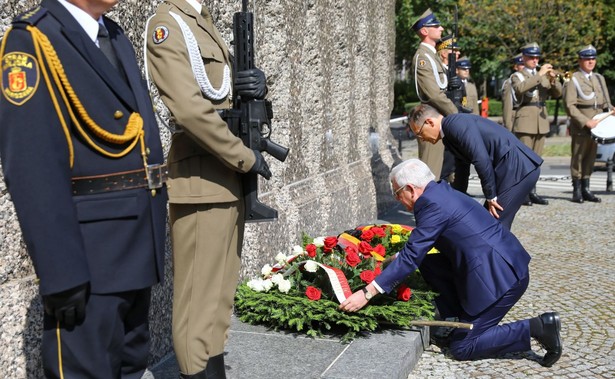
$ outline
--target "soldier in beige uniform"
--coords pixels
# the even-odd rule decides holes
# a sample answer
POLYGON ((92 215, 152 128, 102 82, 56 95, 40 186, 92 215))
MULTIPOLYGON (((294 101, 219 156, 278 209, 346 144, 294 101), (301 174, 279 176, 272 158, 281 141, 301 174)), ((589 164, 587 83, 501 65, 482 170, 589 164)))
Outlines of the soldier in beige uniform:
MULTIPOLYGON (((440 23, 429 8, 414 23, 412 28, 421 40, 420 44, 413 58, 412 63, 416 90, 421 102, 431 104, 441 113, 445 115, 457 113, 457 108, 445 93, 448 83, 446 70, 436 55, 436 43, 441 37, 443 29, 440 23)), ((441 141, 433 145, 420 140, 418 142, 420 159, 427 164, 436 177, 440 178, 444 156, 444 146, 441 141)))
POLYGON ((466 95, 466 103, 464 106, 472 110, 472 114, 480 115, 480 109, 478 101, 478 92, 476 86, 473 81, 470 80, 470 74, 471 64, 470 60, 466 57, 462 57, 456 62, 456 66, 457 74, 461 80, 465 87, 466 95))
MULTIPOLYGON (((541 55, 541 50, 538 44, 534 42, 521 47, 521 51, 525 69, 512 75, 511 84, 519 103, 519 107, 514 117, 513 130, 518 138, 541 157, 546 137, 550 130, 546 106, 546 101, 549 96, 556 98, 562 95, 562 85, 556 78, 552 65, 545 63, 537 70, 538 63, 541 55)), ((529 194, 529 202, 547 206, 548 201, 538 195, 535 189, 529 194)))
MULTIPOLYGON (((511 78, 504 81, 501 92, 502 94, 502 123, 505 128, 512 132, 515 113, 518 107, 518 103, 513 90, 512 92, 511 82, 511 78)), ((519 72, 525 68, 521 52, 512 58, 514 72, 519 72)))
MULTIPOLYGON (((146 33, 147 49, 147 67, 163 101, 170 111, 175 129, 168 159, 170 180, 169 185, 170 216, 174 265, 173 298, 173 343, 182 378, 225 378, 223 355, 241 263, 241 249, 245 224, 241 182, 243 173, 257 173, 269 179, 271 174, 261 154, 246 147, 237 136, 229 112, 233 90, 231 56, 207 9, 195 0, 167 0, 160 5, 148 24, 146 33)), ((259 69, 238 72, 235 81, 235 93, 245 97, 262 98, 266 93, 265 76, 259 69)))
POLYGON ((603 76, 593 71, 596 65, 597 52, 594 46, 588 45, 578 51, 578 60, 579 70, 573 73, 571 79, 566 84, 564 90, 564 100, 567 113, 571 121, 570 125, 571 145, 572 154, 570 167, 573 186, 573 202, 581 203, 585 200, 593 203, 602 201, 590 191, 590 177, 592 173, 597 150, 597 144, 591 137, 591 129, 597 126, 597 121, 592 119, 595 115, 612 109, 607 87, 603 76))

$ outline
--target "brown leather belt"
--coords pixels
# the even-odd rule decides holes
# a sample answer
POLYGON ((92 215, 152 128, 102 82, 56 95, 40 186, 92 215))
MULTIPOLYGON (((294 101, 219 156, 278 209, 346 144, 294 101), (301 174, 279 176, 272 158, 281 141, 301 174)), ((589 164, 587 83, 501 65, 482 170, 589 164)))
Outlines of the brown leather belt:
POLYGON ((145 168, 141 169, 122 172, 102 175, 79 177, 74 177, 71 179, 72 183, 73 195, 75 196, 95 194, 107 192, 141 188, 154 189, 161 188, 164 183, 168 180, 168 172, 166 164, 148 165, 147 172, 145 168))
POLYGON ((603 109, 607 108, 605 104, 595 105, 583 105, 579 104, 575 106, 579 109, 603 109))

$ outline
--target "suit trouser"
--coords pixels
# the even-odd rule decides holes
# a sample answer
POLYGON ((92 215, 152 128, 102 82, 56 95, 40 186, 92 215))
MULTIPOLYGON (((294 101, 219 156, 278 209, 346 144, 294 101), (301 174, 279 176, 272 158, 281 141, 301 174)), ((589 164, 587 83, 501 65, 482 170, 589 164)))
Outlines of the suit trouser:
POLYGON ((582 134, 571 134, 571 162, 570 166, 572 179, 589 179, 593 171, 597 150, 597 143, 588 135, 582 134))
POLYGON ((112 378, 133 379, 140 379, 147 367, 150 346, 148 316, 150 301, 150 288, 103 295, 91 294, 87 302, 85 321, 71 329, 58 328, 56 319, 45 314, 42 347, 43 366, 46 378, 71 378, 106 379, 112 378))
POLYGON ((522 320, 500 325, 500 321, 517 302, 526 290, 529 283, 529 276, 521 280, 509 290, 495 303, 478 315, 472 316, 464 312, 459 316, 459 321, 473 324, 473 330, 456 329, 451 333, 450 353, 456 360, 468 360, 499 356, 506 353, 527 351, 531 349, 529 320, 522 320))
POLYGON ((170 204, 170 216, 172 235, 174 265, 173 316, 173 343, 180 371, 184 374, 192 375, 200 372, 205 368, 210 357, 222 354, 227 339, 235 293, 239 276, 244 227, 243 212, 243 201, 236 201, 231 203, 209 204, 170 204))
MULTIPOLYGON (((540 175, 540 167, 538 167, 519 182, 509 188, 503 189, 497 188, 497 200, 504 210, 498 213, 499 215, 499 221, 510 230, 515 216, 528 195, 535 187, 540 175)), ((488 206, 487 202, 484 203, 485 207, 488 206)))
POLYGON ((444 157, 444 145, 441 140, 434 144, 429 143, 431 142, 426 142, 418 138, 418 147, 419 159, 425 163, 430 169, 436 178, 440 178, 441 175, 444 157))

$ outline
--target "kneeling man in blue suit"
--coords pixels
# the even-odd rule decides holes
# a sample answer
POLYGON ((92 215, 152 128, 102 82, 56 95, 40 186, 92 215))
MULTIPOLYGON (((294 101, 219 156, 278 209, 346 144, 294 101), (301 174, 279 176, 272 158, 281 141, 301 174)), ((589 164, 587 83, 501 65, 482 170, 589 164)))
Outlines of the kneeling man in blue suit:
POLYGON ((561 357, 562 345, 560 335, 561 323, 557 312, 545 313, 535 318, 499 325, 503 318, 525 292, 529 282, 529 262, 531 258, 515 236, 475 200, 454 189, 445 181, 435 182, 435 177, 426 164, 417 159, 410 159, 394 167, 390 175, 394 196, 410 211, 414 213, 416 226, 404 247, 374 281, 352 295, 340 305, 340 309, 352 312, 363 308, 372 296, 385 292, 389 292, 418 268, 426 280, 439 294, 436 304, 442 318, 456 317, 462 322, 473 324, 473 330, 457 329, 452 332, 450 340, 450 352, 457 360, 468 360, 492 357, 507 353, 531 350, 530 337, 535 338, 547 351, 540 364, 550 367, 561 357), (433 247, 439 250, 439 254, 426 254, 433 247))

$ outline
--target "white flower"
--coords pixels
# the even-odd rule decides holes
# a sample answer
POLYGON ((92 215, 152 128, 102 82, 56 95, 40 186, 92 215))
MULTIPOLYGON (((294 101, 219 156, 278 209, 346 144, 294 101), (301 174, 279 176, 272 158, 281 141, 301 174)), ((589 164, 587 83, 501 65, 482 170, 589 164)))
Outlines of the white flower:
POLYGON ((291 287, 291 283, 290 280, 282 279, 278 284, 278 288, 280 292, 284 293, 288 293, 291 287))
POLYGON ((305 270, 308 272, 309 272, 313 273, 317 271, 319 267, 316 262, 312 260, 308 260, 304 265, 305 270))
POLYGON ((284 280, 283 274, 277 273, 271 277, 271 282, 279 286, 279 283, 284 280))
POLYGON ((269 276, 270 275, 272 270, 272 266, 268 264, 267 264, 263 266, 261 270, 261 274, 265 277, 269 276))
POLYGON ((300 246, 298 245, 294 245, 292 249, 293 253, 295 256, 300 255, 304 253, 304 249, 300 246))
POLYGON ((278 253, 274 259, 282 266, 284 266, 285 265, 287 260, 287 256, 284 254, 280 252, 281 253, 278 253))
POLYGON ((318 237, 314 239, 313 244, 318 247, 323 247, 324 245, 324 243, 325 237, 318 237))
POLYGON ((248 280, 247 286, 251 289, 257 292, 266 292, 270 290, 272 288, 273 284, 270 280, 265 280, 258 278, 257 279, 253 279, 249 281, 248 280))

